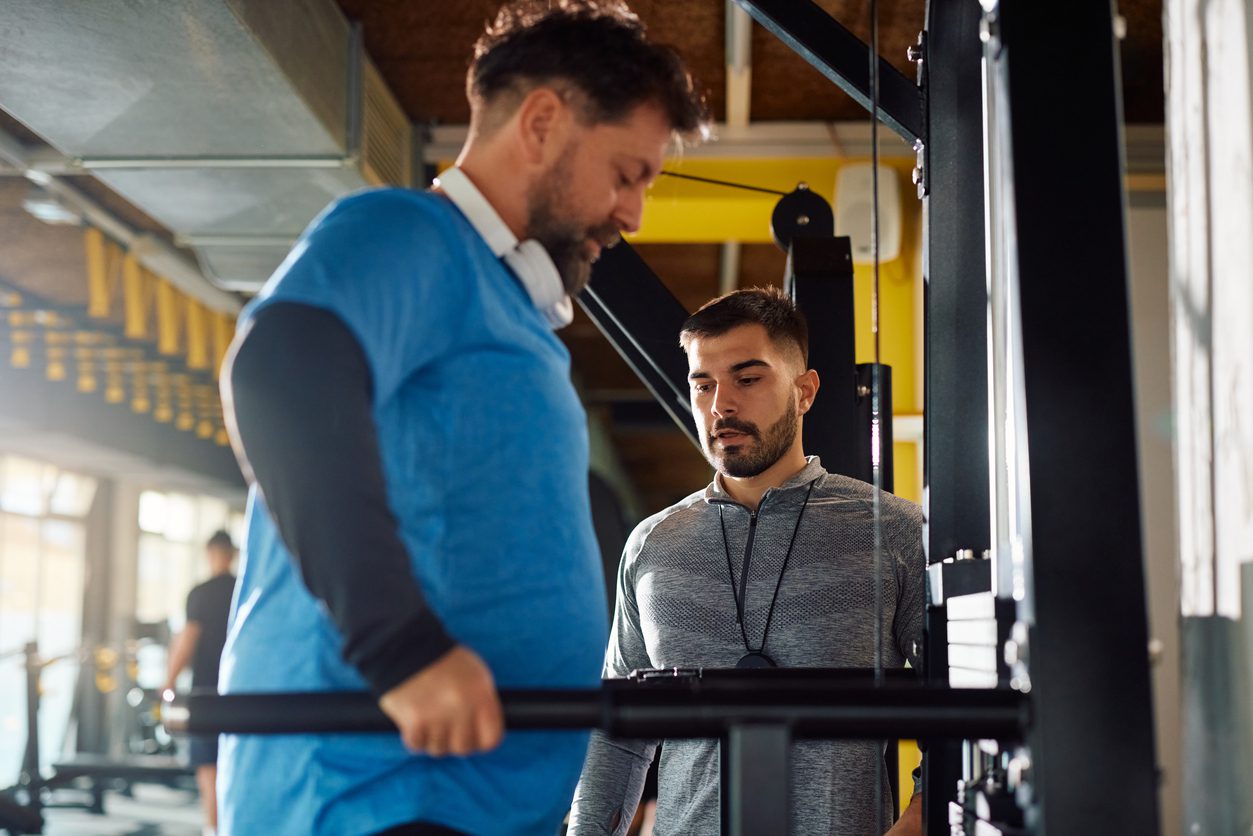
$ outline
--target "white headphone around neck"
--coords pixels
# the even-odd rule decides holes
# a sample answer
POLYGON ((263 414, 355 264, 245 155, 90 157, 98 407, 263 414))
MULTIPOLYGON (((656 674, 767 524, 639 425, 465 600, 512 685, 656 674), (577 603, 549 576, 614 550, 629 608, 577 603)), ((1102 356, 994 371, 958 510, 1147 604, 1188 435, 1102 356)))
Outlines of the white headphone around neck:
POLYGON ((559 272, 546 248, 537 240, 530 239, 520 242, 512 249, 502 254, 502 260, 515 274, 527 290, 534 305, 544 316, 549 325, 555 330, 569 325, 573 318, 573 307, 559 272))
POLYGON ((523 285, 535 306, 554 330, 567 326, 573 320, 573 305, 567 294, 560 274, 548 251, 539 241, 531 239, 519 242, 492 206, 465 173, 455 166, 442 173, 436 182, 449 198, 457 205, 492 249, 513 272, 523 285))

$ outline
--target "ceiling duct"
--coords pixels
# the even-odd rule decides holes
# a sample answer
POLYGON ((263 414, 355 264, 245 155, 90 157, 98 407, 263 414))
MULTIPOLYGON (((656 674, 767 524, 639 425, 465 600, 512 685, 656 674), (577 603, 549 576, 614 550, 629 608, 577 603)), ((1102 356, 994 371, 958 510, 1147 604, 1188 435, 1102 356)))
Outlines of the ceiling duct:
POLYGON ((335 197, 369 185, 411 183, 411 130, 407 118, 362 50, 359 30, 347 22, 332 0, 96 0, 90 3, 51 3, 46 0, 9 0, 0 21, 0 105, 68 158, 63 173, 90 173, 173 232, 179 242, 194 248, 205 275, 230 289, 256 290, 272 273, 307 223, 335 197))

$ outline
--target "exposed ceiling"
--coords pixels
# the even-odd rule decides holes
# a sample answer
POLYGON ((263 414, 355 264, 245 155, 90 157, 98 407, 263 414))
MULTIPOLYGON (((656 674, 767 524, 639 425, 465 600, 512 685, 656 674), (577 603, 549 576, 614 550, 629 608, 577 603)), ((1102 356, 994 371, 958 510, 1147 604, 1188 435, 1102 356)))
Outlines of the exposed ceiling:
MULTIPOLYGON (((500 4, 497 0, 463 0, 457 3, 413 2, 409 0, 336 0, 348 19, 362 23, 366 48, 413 122, 467 123, 469 110, 464 97, 464 77, 471 46, 500 4)), ((765 29, 753 24, 751 46, 753 73, 751 96, 751 119, 761 121, 786 120, 863 121, 866 112, 765 29)), ((653 37, 678 48, 707 92, 717 121, 725 120, 725 12, 723 0, 633 0, 630 4, 648 27, 653 37)), ((1163 119, 1162 10, 1161 0, 1124 0, 1118 4, 1128 30, 1121 45, 1126 119, 1130 123, 1161 123, 1163 119)), ((925 24, 925 0, 885 0, 879 3, 880 53, 911 79, 914 71, 905 54, 925 24)), ((817 0, 817 4, 866 43, 870 37, 869 4, 863 0, 817 0)))
MULTIPOLYGON (((455 3, 406 0, 335 0, 345 19, 360 23, 364 49, 410 122, 448 133, 468 120, 463 81, 470 48, 500 0, 464 0, 455 3)), ((591 410, 605 418, 642 512, 650 512, 704 484, 710 471, 692 445, 655 410, 634 375, 581 312, 563 335, 572 352, 576 377, 591 410)), ((760 26, 751 25, 751 84, 748 101, 752 122, 821 123, 865 122, 864 110, 760 26)), ((727 26, 725 0, 635 0, 631 3, 656 39, 676 45, 705 89, 717 121, 725 121, 727 110, 727 26)), ((0 277, 63 303, 82 304, 85 294, 81 253, 63 228, 50 235, 28 234, 17 226, 25 222, 9 214, 14 225, 0 230, 0 277)), ((1128 123, 1161 124, 1163 109, 1161 0, 1129 0, 1120 4, 1127 31, 1121 46, 1125 113, 1128 123)), ((720 292, 727 280, 720 276, 725 254, 720 243, 662 243, 664 236, 637 245, 642 255, 686 307, 692 309, 720 292)), ((100 179, 81 172, 64 179, 133 230, 150 235, 191 261, 184 237, 117 194, 119 178, 100 179)), ((881 53, 910 78, 914 71, 904 54, 924 24, 924 0, 885 0, 879 3, 881 53)), ((773 245, 756 240, 740 246, 738 268, 730 279, 738 287, 779 283, 785 258, 773 245)), ((23 154, 66 153, 66 148, 49 148, 43 137, 3 110, 10 105, 0 97, 0 137, 16 144, 23 154)), ((864 40, 869 40, 868 4, 860 0, 819 0, 819 5, 864 40)), ((20 204, 24 180, 0 177, 0 193, 10 210, 20 204)), ((0 47, 20 34, 0 24, 0 47)), ((45 69, 31 57, 30 77, 36 80, 45 69)), ((245 0, 221 0, 237 10, 251 5, 245 0)), ((839 153, 839 145, 832 143, 822 153, 839 153)), ((316 0, 303 0, 299 5, 317 6, 316 0)))

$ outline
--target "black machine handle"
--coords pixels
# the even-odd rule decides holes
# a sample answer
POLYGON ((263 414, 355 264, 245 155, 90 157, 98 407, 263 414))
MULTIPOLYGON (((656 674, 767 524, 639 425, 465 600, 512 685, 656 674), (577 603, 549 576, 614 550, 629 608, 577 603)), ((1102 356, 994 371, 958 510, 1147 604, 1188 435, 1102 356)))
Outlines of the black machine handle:
MULTIPOLYGON (((506 727, 511 730, 597 728, 619 737, 696 738, 722 737, 731 727, 753 724, 785 725, 796 738, 936 738, 1022 740, 1028 721, 1028 704, 1024 695, 1003 689, 950 689, 892 677, 876 685, 870 676, 812 672, 807 676, 780 676, 784 671, 676 672, 662 679, 607 680, 599 690, 502 690, 500 694, 506 727)), ((167 729, 175 733, 206 734, 374 733, 395 731, 395 726, 366 692, 307 692, 215 695, 194 693, 167 699, 162 718, 167 729)))

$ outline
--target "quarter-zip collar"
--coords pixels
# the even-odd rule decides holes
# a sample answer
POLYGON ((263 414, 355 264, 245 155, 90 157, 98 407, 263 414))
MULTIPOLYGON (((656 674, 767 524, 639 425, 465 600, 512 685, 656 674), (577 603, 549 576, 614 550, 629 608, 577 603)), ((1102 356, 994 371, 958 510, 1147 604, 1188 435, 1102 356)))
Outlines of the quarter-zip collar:
POLYGON ((808 487, 810 483, 825 474, 819 456, 808 456, 806 466, 780 486, 769 488, 763 493, 756 512, 752 511, 732 497, 724 488, 721 474, 715 474, 714 480, 705 490, 704 499, 706 503, 730 505, 748 510, 752 521, 755 522, 757 515, 768 499, 777 493, 790 492, 808 487))

